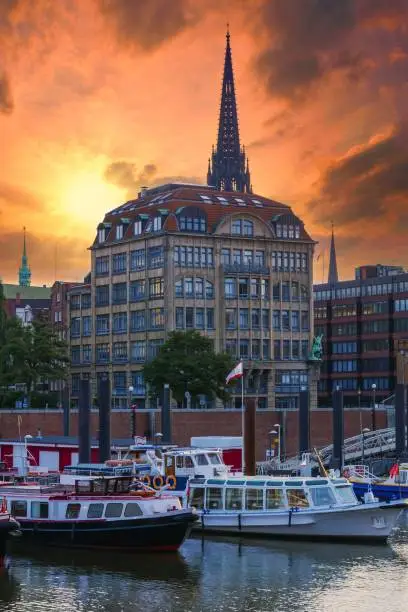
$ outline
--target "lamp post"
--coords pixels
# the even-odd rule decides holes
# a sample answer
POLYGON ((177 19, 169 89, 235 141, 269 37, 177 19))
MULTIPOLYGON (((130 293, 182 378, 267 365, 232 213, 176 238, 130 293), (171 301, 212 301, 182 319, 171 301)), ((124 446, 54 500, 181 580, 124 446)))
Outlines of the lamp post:
POLYGON ((268 432, 270 437, 269 442, 270 447, 269 451, 270 455, 270 459, 272 462, 273 454, 273 450, 272 437, 277 435, 279 433, 275 430, 272 430, 268 432))
POLYGON ((358 406, 359 414, 360 428, 360 432, 362 431, 363 423, 362 419, 361 402, 361 388, 359 387, 357 391, 358 397, 358 406))
POLYGON ((159 432, 155 434, 156 441, 156 445, 160 445, 163 437, 163 434, 160 432, 159 432))
POLYGON ((375 431, 376 429, 376 384, 374 383, 371 388, 372 388, 373 396, 372 415, 371 422, 372 420, 372 430, 375 431))
POLYGON ((278 430, 278 458, 279 464, 281 461, 281 425, 279 424, 275 424, 274 427, 275 428, 278 430))
POLYGON ((136 417, 135 410, 132 410, 132 398, 134 390, 134 388, 131 384, 128 388, 128 402, 129 408, 132 412, 131 417, 131 434, 133 439, 135 438, 136 434, 136 417))
POLYGON ((361 430, 362 440, 362 464, 364 463, 365 457, 365 434, 369 432, 370 430, 367 428, 365 428, 361 430))
POLYGON ((28 439, 32 439, 33 436, 27 433, 24 437, 24 458, 22 468, 23 466, 23 473, 24 475, 28 473, 28 452, 27 441, 28 439))

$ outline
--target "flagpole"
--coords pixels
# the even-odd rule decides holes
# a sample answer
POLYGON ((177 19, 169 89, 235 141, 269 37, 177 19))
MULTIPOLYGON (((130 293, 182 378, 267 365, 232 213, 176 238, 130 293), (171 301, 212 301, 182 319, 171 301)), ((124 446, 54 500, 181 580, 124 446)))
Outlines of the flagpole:
POLYGON ((245 442, 244 444, 245 436, 245 418, 244 395, 244 380, 243 363, 242 365, 241 388, 241 419, 242 441, 242 473, 245 474, 245 442))

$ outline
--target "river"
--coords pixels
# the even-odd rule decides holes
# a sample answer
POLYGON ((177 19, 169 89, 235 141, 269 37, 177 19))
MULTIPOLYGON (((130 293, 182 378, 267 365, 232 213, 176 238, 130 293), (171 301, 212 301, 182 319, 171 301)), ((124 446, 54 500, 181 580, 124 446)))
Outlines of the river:
POLYGON ((11 551, 9 571, 0 576, 0 611, 25 612, 117 612, 121 611, 172 612, 264 611, 285 612, 406 612, 408 605, 408 516, 405 516, 388 546, 370 546, 263 541, 255 540, 239 542, 223 538, 204 539, 194 538, 186 541, 178 554, 146 555, 89 554, 83 551, 21 550, 15 548, 11 551))

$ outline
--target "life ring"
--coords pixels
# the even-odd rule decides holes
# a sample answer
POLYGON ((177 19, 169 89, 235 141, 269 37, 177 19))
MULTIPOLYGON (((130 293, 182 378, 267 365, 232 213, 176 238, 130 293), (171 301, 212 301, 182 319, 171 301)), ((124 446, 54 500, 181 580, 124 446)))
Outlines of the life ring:
POLYGON ((166 479, 166 485, 167 485, 169 489, 173 490, 177 488, 176 487, 177 481, 175 476, 173 475, 169 475, 166 479))
POLYGON ((151 486, 151 482, 150 477, 151 476, 145 475, 140 478, 141 482, 148 486, 151 486))
POLYGON ((160 489, 163 487, 164 483, 163 477, 160 475, 156 475, 153 479, 153 487, 156 489, 160 489))

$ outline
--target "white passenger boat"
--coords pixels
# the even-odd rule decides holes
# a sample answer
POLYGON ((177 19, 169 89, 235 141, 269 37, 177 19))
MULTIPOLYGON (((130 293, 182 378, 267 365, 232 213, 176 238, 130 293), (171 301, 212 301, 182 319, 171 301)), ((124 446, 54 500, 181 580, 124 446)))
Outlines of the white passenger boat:
POLYGON ((376 542, 385 542, 392 530, 402 510, 408 507, 404 501, 380 503, 367 498, 367 503, 359 503, 354 493, 352 485, 344 478, 331 479, 325 478, 289 478, 283 479, 254 477, 246 477, 195 479, 190 482, 189 502, 198 512, 200 520, 195 527, 208 532, 240 535, 331 540, 331 539, 376 542))

